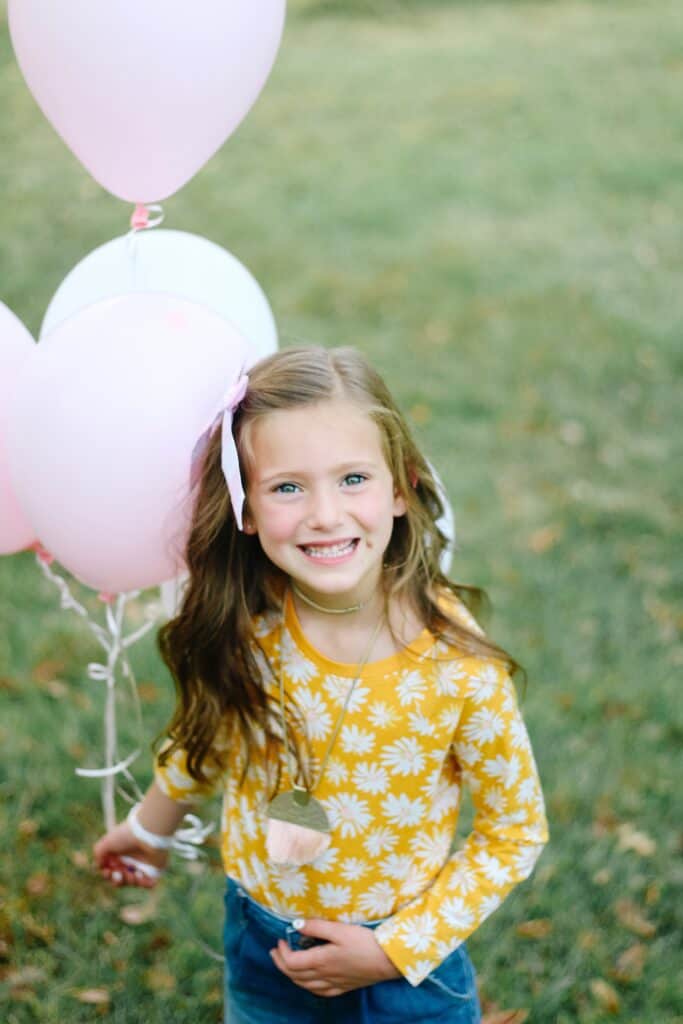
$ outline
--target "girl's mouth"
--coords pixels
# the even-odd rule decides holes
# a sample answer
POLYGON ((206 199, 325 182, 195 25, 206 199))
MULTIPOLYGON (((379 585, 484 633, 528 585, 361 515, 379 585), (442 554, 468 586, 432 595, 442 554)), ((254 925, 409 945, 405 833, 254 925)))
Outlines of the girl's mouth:
POLYGON ((333 542, 304 545, 299 545, 300 550, 308 557, 314 560, 327 562, 344 560, 353 554, 358 546, 359 542, 359 538, 352 538, 333 542))

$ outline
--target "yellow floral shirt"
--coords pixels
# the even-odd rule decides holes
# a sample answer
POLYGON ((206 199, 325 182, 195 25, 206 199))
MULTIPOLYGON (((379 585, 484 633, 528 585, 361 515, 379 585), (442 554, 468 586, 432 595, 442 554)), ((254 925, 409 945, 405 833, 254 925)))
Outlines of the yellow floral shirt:
MULTIPOLYGON (((177 752, 165 767, 156 766, 157 783, 170 798, 192 802, 219 788, 223 794, 221 850, 226 873, 245 888, 255 900, 277 912, 294 917, 317 917, 353 923, 387 918, 374 932, 382 948, 411 984, 417 985, 495 910, 510 889, 529 875, 547 838, 543 799, 532 751, 511 680, 499 662, 459 653, 425 631, 400 653, 366 666, 356 686, 324 775, 314 792, 332 822, 332 846, 310 865, 295 867, 270 864, 265 847, 268 792, 263 764, 252 762, 240 788, 242 757, 239 744, 225 745, 228 768, 208 785, 199 785, 187 775, 183 752, 177 752), (469 787, 475 810, 474 825, 461 850, 451 850, 463 784, 469 787)), ((283 615, 269 615, 256 621, 258 641, 277 674, 284 660, 284 686, 304 716, 313 755, 320 764, 357 667, 333 662, 314 649, 305 638, 288 595, 283 615)), ((463 605, 458 607, 463 623, 478 629, 463 605)), ((285 770, 281 790, 291 787, 285 770)), ((279 683, 271 679, 272 693, 279 683)))

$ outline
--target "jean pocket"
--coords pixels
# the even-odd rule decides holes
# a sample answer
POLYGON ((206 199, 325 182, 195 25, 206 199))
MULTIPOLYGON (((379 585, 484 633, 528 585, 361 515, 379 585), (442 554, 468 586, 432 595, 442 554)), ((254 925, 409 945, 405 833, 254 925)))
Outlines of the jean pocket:
POLYGON ((447 996, 459 1002, 471 1000, 476 997, 476 990, 473 969, 464 945, 457 948, 443 963, 424 979, 423 984, 429 984, 436 987, 447 996))

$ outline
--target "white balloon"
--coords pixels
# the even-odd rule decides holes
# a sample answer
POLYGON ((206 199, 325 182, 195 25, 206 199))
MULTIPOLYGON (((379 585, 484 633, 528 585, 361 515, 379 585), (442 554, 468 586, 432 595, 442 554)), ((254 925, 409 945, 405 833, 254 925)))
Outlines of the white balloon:
POLYGON ((253 362, 274 352, 278 345, 277 329, 271 308, 261 287, 244 265, 233 255, 213 242, 193 234, 174 230, 150 229, 114 239, 95 249, 70 271, 51 299, 40 330, 41 342, 62 323, 86 307, 109 298, 139 292, 165 292, 204 306, 229 321, 250 344, 253 362))
POLYGON ((0 302, 0 554, 10 554, 24 549, 36 540, 35 532, 18 500, 11 480, 6 451, 6 436, 11 415, 10 404, 15 392, 21 368, 36 348, 33 338, 24 325, 7 306, 0 302))
POLYGON ((441 479, 431 461, 429 464, 444 507, 444 514, 437 522, 438 527, 447 539, 448 543, 441 555, 440 568, 444 575, 448 575, 451 567, 456 540, 455 516, 447 493, 441 479))

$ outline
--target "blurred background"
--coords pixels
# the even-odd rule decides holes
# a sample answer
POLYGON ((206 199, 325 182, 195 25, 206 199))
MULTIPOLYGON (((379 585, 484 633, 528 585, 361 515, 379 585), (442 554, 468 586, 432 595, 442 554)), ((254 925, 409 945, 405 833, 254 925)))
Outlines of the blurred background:
MULTIPOLYGON (((488 1024, 532 1022, 683 1021, 680 981, 681 750, 681 394, 683 150, 683 11, 675 0, 448 0, 291 0, 284 41, 273 73, 254 109, 219 153, 165 206, 165 226, 205 236, 235 254, 258 279, 273 306, 283 346, 304 342, 357 345, 376 363, 409 416, 452 501, 459 535, 452 576, 487 588, 494 610, 487 628, 528 670, 523 705, 546 792, 552 839, 534 874, 471 939, 488 1024)), ((74 768, 101 761, 103 692, 85 673, 98 650, 80 622, 63 610, 29 554, 0 558, 0 1018, 8 1023, 220 1021, 222 969, 201 944, 219 947, 221 877, 215 848, 199 876, 177 866, 155 897, 108 891, 92 871, 90 850, 102 827, 98 783, 76 778, 74 768)), ((87 252, 127 230, 131 208, 101 190, 41 116, 16 66, 0 1, 0 297, 36 335, 49 300, 66 274, 87 252)), ((147 744, 171 714, 173 693, 150 636, 133 650, 147 744)), ((132 703, 122 694, 119 710, 123 750, 139 742, 132 703)), ((134 769, 141 786, 151 777, 146 750, 134 769)), ((131 609, 140 623, 153 593, 131 609)))

